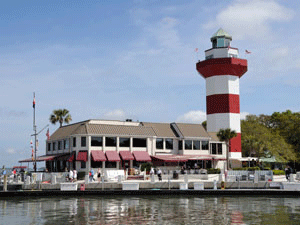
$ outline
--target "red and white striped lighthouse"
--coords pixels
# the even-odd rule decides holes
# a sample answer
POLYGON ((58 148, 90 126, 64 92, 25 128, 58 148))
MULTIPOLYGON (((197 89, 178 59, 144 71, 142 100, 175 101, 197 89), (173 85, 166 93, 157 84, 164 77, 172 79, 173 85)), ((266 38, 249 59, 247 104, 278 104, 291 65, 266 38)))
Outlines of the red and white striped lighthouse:
POLYGON ((219 29, 211 38, 212 46, 213 47, 205 51, 205 61, 199 61, 196 65, 197 71, 206 79, 206 102, 207 124, 207 132, 217 132, 221 129, 225 129, 229 128, 236 131, 238 135, 230 141, 229 158, 242 158, 241 149, 241 136, 240 113, 239 86, 239 79, 247 70, 247 60, 238 58, 238 49, 230 47, 230 41, 232 41, 232 37, 222 29, 219 29))

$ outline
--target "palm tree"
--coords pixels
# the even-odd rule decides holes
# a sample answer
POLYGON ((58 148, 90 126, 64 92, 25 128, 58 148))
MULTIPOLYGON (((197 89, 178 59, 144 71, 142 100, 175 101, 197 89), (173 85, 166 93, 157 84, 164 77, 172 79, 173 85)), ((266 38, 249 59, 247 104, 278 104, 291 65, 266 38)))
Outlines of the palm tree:
POLYGON ((50 116, 50 119, 49 119, 52 124, 56 124, 58 122, 60 123, 60 127, 62 127, 62 124, 65 123, 69 124, 70 121, 72 121, 72 118, 67 109, 56 109, 58 110, 53 110, 53 112, 50 116))
POLYGON ((225 129, 220 129, 218 133, 217 134, 218 137, 221 141, 225 141, 226 145, 226 155, 227 171, 229 168, 229 141, 233 138, 237 136, 237 135, 236 131, 232 130, 229 128, 225 129))

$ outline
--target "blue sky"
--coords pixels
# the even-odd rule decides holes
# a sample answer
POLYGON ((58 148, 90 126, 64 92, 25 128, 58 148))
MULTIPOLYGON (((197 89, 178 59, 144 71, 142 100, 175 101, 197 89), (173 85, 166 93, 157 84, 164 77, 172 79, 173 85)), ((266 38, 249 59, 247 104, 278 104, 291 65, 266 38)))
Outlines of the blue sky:
MULTIPOLYGON (((74 122, 90 119, 114 119, 123 120, 130 117, 134 120, 154 122, 172 122, 176 121, 197 123, 205 120, 205 80, 196 72, 195 65, 198 59, 204 60, 204 50, 211 48, 210 37, 221 27, 233 36, 232 46, 240 49, 240 58, 248 59, 248 72, 240 79, 240 98, 242 115, 251 114, 270 114, 276 111, 300 111, 300 62, 299 19, 300 5, 299 1, 268 0, 264 1, 233 0, 229 1, 204 0, 166 1, 151 0, 113 1, 85 1, 79 0, 65 1, 61 0, 43 1, 36 0, 22 1, 11 0, 0 3, 0 127, 0 163, 10 167, 16 164, 18 160, 30 157, 30 136, 33 132, 32 125, 33 112, 32 108, 33 92, 36 92, 36 123, 39 130, 48 124, 49 116, 54 109, 63 108, 69 109, 74 122), (244 55, 245 49, 253 53, 244 55), (197 54, 195 48, 200 49, 197 54)), ((45 154, 45 130, 39 136, 39 155, 45 154)), ((58 125, 50 125, 50 133, 54 132, 58 125)))

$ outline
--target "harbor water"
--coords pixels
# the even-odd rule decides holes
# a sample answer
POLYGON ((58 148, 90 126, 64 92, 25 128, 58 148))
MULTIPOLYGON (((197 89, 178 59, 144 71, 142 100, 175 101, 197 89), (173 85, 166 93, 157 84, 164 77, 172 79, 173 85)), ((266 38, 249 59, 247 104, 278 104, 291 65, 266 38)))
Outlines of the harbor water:
POLYGON ((201 196, 104 196, 87 196, 83 197, 28 197, 4 198, 0 199, 0 224, 53 224, 57 225, 62 224, 154 224, 231 224, 300 224, 300 198, 268 196, 253 196, 249 197, 243 196, 227 196, 221 197, 209 196, 205 197, 201 196))

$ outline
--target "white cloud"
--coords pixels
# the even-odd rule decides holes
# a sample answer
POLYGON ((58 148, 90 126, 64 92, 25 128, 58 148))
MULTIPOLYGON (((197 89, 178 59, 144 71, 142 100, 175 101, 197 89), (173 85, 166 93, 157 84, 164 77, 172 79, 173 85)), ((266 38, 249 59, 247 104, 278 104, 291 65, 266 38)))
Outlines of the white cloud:
POLYGON ((15 149, 11 148, 9 148, 5 151, 9 154, 14 154, 16 152, 15 149))
POLYGON ((237 39, 252 38, 254 39, 271 38, 271 22, 276 21, 282 22, 290 20, 294 15, 294 11, 283 6, 273 0, 262 1, 258 0, 254 0, 250 1, 246 0, 234 0, 233 3, 223 10, 218 13, 214 21, 211 21, 204 25, 204 29, 205 28, 209 29, 222 27, 226 30, 231 34, 237 39))
POLYGON ((110 112, 105 113, 103 117, 106 119, 117 120, 124 120, 126 119, 126 115, 124 111, 120 109, 115 109, 117 110, 108 111, 110 112))
POLYGON ((250 114, 249 112, 240 112, 240 118, 241 120, 245 120, 247 115, 251 115, 250 114))
POLYGON ((179 116, 176 120, 176 122, 194 123, 201 123, 206 120, 206 112, 199 110, 193 110, 188 112, 183 115, 179 116))

